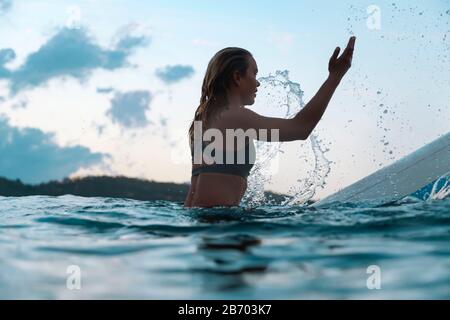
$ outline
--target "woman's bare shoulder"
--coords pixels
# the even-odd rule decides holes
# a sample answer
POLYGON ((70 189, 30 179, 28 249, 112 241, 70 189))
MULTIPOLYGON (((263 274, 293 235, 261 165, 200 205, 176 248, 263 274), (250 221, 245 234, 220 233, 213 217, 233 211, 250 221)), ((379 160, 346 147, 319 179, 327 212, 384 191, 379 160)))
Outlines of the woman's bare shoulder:
POLYGON ((228 109, 224 110, 219 114, 216 117, 214 123, 215 127, 223 127, 227 128, 234 127, 236 124, 244 119, 247 119, 254 112, 248 109, 244 108, 231 108, 233 109, 228 109))

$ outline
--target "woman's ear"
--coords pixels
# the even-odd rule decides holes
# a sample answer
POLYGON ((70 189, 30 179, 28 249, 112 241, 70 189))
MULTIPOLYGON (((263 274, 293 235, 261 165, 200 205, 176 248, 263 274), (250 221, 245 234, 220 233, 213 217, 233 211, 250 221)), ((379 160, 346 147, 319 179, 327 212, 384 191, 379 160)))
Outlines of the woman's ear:
POLYGON ((232 81, 238 88, 240 85, 242 77, 240 73, 238 71, 234 71, 233 73, 232 80, 234 81, 232 81))

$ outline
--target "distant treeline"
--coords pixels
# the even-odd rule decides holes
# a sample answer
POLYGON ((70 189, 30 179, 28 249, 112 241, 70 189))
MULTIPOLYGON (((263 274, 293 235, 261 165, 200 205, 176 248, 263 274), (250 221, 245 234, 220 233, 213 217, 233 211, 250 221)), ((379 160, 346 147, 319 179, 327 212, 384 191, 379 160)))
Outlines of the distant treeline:
MULTIPOLYGON (((140 200, 159 200, 184 201, 189 188, 189 184, 164 183, 140 179, 124 177, 95 176, 71 179, 67 178, 61 181, 52 181, 36 185, 25 184, 18 180, 11 180, 0 177, 0 196, 23 196, 40 195, 59 196, 68 194, 86 197, 103 197, 126 198, 140 200)), ((280 202, 284 199, 283 195, 267 192, 266 195, 275 202, 280 202)))

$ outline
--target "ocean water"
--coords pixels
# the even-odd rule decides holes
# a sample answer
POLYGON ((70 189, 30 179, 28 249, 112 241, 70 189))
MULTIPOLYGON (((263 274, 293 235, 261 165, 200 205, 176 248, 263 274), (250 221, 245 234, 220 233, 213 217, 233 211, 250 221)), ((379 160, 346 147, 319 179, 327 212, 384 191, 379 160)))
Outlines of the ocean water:
POLYGON ((365 299, 450 298, 450 197, 425 201, 409 198, 388 206, 374 207, 365 205, 338 204, 318 209, 302 206, 265 206, 249 209, 243 207, 204 209, 184 209, 181 203, 162 201, 142 201, 108 198, 85 198, 68 195, 60 197, 37 196, 17 198, 0 197, 0 299, 134 299, 365 299))

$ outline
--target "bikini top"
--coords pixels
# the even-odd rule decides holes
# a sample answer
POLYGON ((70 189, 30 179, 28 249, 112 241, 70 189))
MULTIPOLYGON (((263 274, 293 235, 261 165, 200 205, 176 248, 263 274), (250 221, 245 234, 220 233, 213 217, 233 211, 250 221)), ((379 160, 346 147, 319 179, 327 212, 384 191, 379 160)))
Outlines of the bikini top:
MULTIPOLYGON (((216 163, 209 165, 203 165, 192 170, 192 176, 197 176, 203 173, 218 173, 242 176, 245 180, 248 176, 255 162, 255 148, 253 142, 246 141, 244 150, 234 150, 234 152, 223 150, 223 154, 222 163, 216 163), (238 162, 243 160, 238 158, 242 156, 241 152, 245 152, 244 157, 244 163, 240 163, 238 162), (233 154, 232 161, 226 157, 231 158, 230 154, 233 154)), ((202 148, 202 153, 208 144, 203 143, 202 148)), ((210 153, 213 158, 215 155, 215 149, 210 153)), ((192 159, 194 156, 194 151, 192 147, 191 151, 192 159)))

